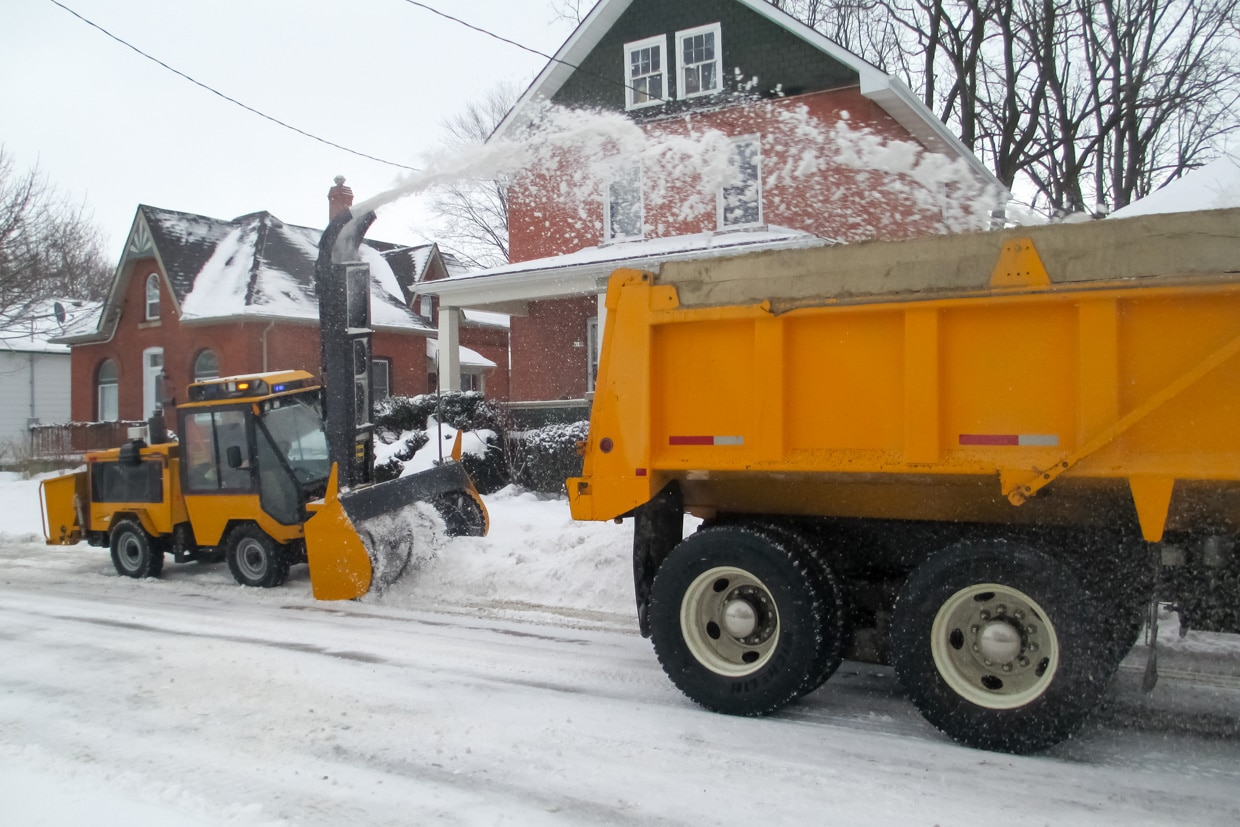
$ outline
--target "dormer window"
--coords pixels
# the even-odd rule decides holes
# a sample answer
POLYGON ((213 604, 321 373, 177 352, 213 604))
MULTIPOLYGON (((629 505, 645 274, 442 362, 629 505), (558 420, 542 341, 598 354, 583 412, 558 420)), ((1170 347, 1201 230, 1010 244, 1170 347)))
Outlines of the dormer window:
POLYGON ((661 35, 626 44, 624 48, 626 71, 626 109, 630 110, 659 104, 663 102, 666 88, 666 36, 661 35))
POLYGON ((149 321, 160 319, 160 282, 158 274, 152 273, 146 278, 145 289, 145 319, 149 321))
POLYGON ((677 32, 676 37, 680 62, 678 97, 684 99, 715 93, 721 91, 721 31, 720 24, 715 24, 677 32))

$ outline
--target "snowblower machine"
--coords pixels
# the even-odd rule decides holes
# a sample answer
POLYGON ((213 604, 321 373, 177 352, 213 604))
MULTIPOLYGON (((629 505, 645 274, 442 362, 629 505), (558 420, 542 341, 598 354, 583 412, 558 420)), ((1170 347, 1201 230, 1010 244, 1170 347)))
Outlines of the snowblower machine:
POLYGON ((316 271, 322 346, 322 386, 306 371, 277 371, 216 379, 189 385, 187 401, 177 406, 177 442, 169 439, 160 413, 148 425, 147 441, 137 437, 119 448, 86 454, 86 469, 42 482, 46 542, 66 546, 84 538, 92 545, 109 547, 116 571, 130 577, 160 576, 166 553, 178 562, 226 559, 235 579, 244 586, 273 587, 284 583, 291 565, 308 561, 314 597, 325 600, 352 599, 390 584, 404 573, 418 540, 421 504, 432 506, 443 518, 448 535, 484 535, 488 529, 487 511, 460 460, 460 434, 449 460, 426 471, 381 483, 373 482, 373 447, 369 267, 360 261, 359 245, 374 213, 356 219, 347 210, 334 219, 322 237, 316 271))

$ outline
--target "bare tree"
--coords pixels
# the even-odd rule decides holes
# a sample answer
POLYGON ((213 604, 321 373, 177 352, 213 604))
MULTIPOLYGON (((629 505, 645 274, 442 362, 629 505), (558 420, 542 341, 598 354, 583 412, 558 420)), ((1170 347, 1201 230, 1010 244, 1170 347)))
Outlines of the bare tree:
POLYGON ((550 6, 554 15, 553 20, 566 20, 575 24, 579 24, 589 12, 595 4, 597 0, 550 0, 550 6))
POLYGON ((37 168, 18 174, 13 160, 0 145, 0 326, 23 318, 35 303, 52 298, 99 299, 106 293, 111 273, 104 256, 102 238, 83 205, 76 204, 51 184, 37 168))
MULTIPOLYGON (((487 181, 459 181, 437 191, 430 205, 437 217, 433 229, 436 240, 465 264, 477 267, 497 266, 508 262, 508 180, 501 178, 487 181)), ((502 83, 490 91, 482 100, 468 104, 463 112, 443 122, 446 135, 445 148, 450 152, 464 152, 485 142, 515 102, 518 92, 512 84, 502 83)))
POLYGON ((781 0, 774 3, 919 91, 926 104, 987 162, 1005 185, 1035 189, 1037 202, 1054 212, 1118 208, 1214 157, 1240 134, 1240 0, 781 0))

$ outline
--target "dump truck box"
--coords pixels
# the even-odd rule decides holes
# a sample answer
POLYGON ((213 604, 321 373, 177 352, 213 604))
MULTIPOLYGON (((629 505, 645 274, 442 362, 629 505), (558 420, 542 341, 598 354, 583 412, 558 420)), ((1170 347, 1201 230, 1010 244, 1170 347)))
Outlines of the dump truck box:
POLYGON ((706 516, 722 511, 927 519, 1034 522, 1112 519, 1095 508, 1100 496, 1133 497, 1145 539, 1159 540, 1165 528, 1187 527, 1205 511, 1231 529, 1240 523, 1236 486, 1240 473, 1240 305, 1240 210, 1231 210, 999 233, 813 249, 665 266, 660 276, 620 270, 609 283, 604 341, 584 475, 569 486, 576 519, 609 519, 632 512, 676 479, 690 511, 706 516), (1053 484, 1056 497, 1034 496, 1053 484))
POLYGON ((1059 692, 1080 693, 1070 674, 1101 682, 1134 634, 1132 606, 1103 580, 1163 577, 1158 561, 1213 559, 1213 628, 1240 627, 1239 597, 1217 583, 1240 577, 1234 537, 1240 531, 1240 209, 900 241, 824 246, 666 265, 658 274, 619 270, 609 283, 599 372, 582 477, 568 480, 572 515, 578 520, 636 517, 634 551, 639 613, 672 679, 704 706, 744 714, 769 711, 788 699, 747 688, 776 682, 769 672, 790 658, 814 662, 782 692, 793 697, 828 673, 842 649, 783 651, 790 638, 808 631, 788 627, 802 597, 819 611, 809 632, 820 637, 846 637, 856 618, 867 613, 889 640, 882 659, 892 659, 926 716, 958 740, 1013 751, 1044 747, 1071 727, 1050 725, 1043 736, 980 736, 983 723, 1025 715, 1039 724, 1081 718, 1065 713, 1059 692), (1054 659, 1032 656, 1042 625, 1011 620, 1012 606, 1041 617, 1066 600, 1092 603, 1088 618, 1070 608, 1059 625, 1054 659), (707 531, 680 541, 681 509, 705 519, 707 531), (1079 653, 1076 629, 1109 647, 1107 655, 1079 653), (719 598, 693 578, 716 569, 719 598), (947 596, 972 593, 972 602, 949 609, 947 596), (996 606, 1008 613, 1001 628, 993 626, 996 606), (783 595, 770 581, 800 583, 783 595), (891 591, 867 602, 859 592, 891 591), (1056 578, 1082 585, 1054 590, 1056 578))

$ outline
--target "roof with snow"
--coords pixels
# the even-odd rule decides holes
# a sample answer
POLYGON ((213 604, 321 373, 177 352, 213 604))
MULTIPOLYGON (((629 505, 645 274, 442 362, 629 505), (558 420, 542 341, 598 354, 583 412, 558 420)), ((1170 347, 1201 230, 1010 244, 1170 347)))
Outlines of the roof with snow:
POLYGON ((103 306, 103 302, 68 299, 37 300, 28 306, 15 318, 9 318, 0 323, 0 352, 41 353, 58 353, 67 355, 70 351, 68 345, 60 343, 60 339, 67 336, 89 332, 96 329, 103 306))
MULTIPOLYGON (((992 171, 903 83, 765 0, 725 0, 735 3, 803 41, 855 77, 861 93, 898 122, 929 150, 963 159, 982 180, 1004 190, 992 171)), ((500 137, 523 120, 530 106, 552 99, 570 80, 595 49, 639 0, 599 0, 497 127, 492 137, 500 137)), ((640 15, 663 12, 646 9, 634 13, 640 15)), ((615 68, 619 82, 620 67, 618 62, 615 68)), ((763 82, 778 82, 778 77, 763 82)))
MULTIPOLYGON (((128 264, 142 258, 155 258, 166 276, 166 285, 185 323, 254 319, 318 322, 319 314, 314 278, 321 230, 287 224, 265 211, 225 220, 142 205, 138 209, 100 324, 90 333, 63 336, 64 341, 77 342, 110 336, 119 318, 120 304, 130 277, 136 275, 128 264)), ((412 309, 409 302, 422 281, 446 277, 449 272, 436 244, 412 246, 365 239, 360 249, 362 259, 370 265, 372 327, 428 334, 433 330, 430 322, 412 309)))
POLYGON ((710 232, 617 243, 585 248, 568 254, 519 262, 434 282, 423 286, 422 292, 439 296, 442 306, 485 308, 506 312, 522 312, 521 303, 532 300, 598 293, 605 289, 612 271, 624 267, 657 272, 662 264, 672 261, 686 261, 778 249, 796 249, 828 245, 835 242, 802 231, 774 226, 760 229, 710 232))
POLYGON ((1123 218, 1145 215, 1240 207, 1240 156, 1225 155, 1170 182, 1149 195, 1111 213, 1109 218, 1123 218))

